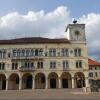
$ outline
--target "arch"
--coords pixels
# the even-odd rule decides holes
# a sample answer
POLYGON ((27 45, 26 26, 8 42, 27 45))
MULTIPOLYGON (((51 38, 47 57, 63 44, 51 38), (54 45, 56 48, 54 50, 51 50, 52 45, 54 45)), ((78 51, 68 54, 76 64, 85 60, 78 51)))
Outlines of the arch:
POLYGON ((13 73, 9 76, 8 83, 8 89, 13 90, 18 90, 19 88, 19 75, 17 73, 13 73))
POLYGON ((5 74, 0 74, 0 90, 5 90, 6 88, 6 78, 5 74))
POLYGON ((80 72, 76 72, 78 73, 75 73, 74 77, 75 85, 76 88, 80 88, 85 87, 85 77, 84 73, 80 72))
POLYGON ((71 78, 71 74, 67 72, 63 72, 61 76, 62 86, 62 88, 71 88, 72 87, 71 82, 72 84, 71 78))
POLYGON ((33 78, 31 73, 25 73, 22 77, 22 89, 32 89, 33 78))
POLYGON ((44 73, 37 73, 35 77, 35 88, 38 89, 44 89, 46 85, 46 78, 44 73))
POLYGON ((58 77, 57 73, 53 72, 52 72, 48 75, 49 87, 50 88, 54 88, 52 89, 57 88, 59 87, 58 77))

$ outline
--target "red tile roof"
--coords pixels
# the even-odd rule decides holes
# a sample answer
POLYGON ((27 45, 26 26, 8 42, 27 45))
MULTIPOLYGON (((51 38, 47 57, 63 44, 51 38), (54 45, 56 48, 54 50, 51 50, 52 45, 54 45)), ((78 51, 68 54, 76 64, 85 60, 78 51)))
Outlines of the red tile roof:
POLYGON ((65 38, 53 39, 40 37, 28 37, 24 38, 20 38, 7 40, 0 40, 0 45, 9 44, 24 44, 37 43, 70 43, 70 41, 69 40, 65 38))
POLYGON ((88 59, 88 62, 89 66, 97 66, 95 65, 100 66, 100 62, 95 61, 91 59, 88 59))

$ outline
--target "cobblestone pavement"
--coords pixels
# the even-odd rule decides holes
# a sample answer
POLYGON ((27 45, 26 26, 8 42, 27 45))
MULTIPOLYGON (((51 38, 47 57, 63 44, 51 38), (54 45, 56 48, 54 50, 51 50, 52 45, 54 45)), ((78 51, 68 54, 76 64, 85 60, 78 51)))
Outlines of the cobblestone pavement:
POLYGON ((19 91, 13 90, 14 91, 10 90, 8 91, 0 91, 0 100, 100 100, 100 93, 90 93, 76 92, 69 92, 65 90, 32 90, 34 91, 30 90, 23 90, 19 91))

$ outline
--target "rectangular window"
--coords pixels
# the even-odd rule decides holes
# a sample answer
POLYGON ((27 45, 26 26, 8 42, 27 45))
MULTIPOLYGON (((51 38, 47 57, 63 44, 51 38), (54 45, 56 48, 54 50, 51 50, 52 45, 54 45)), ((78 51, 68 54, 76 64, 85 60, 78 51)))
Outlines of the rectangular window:
POLYGON ((6 58, 6 50, 0 50, 0 59, 2 59, 6 58))
POLYGON ((37 67, 38 69, 43 68, 43 63, 44 62, 40 61, 38 62, 37 63, 37 67))
POLYGON ((12 70, 17 70, 18 68, 18 64, 19 63, 15 62, 13 63, 12 64, 12 70))
POLYGON ((0 63, 0 70, 4 70, 5 68, 5 63, 0 63))
POLYGON ((97 67, 95 67, 95 70, 97 70, 97 67))
POLYGON ((49 50, 49 56, 51 56, 55 57, 56 55, 56 49, 54 48, 50 49, 49 50))
POLYGON ((38 56, 39 54, 39 53, 38 49, 35 49, 35 56, 38 56))
POLYGON ((76 68, 82 68, 82 61, 76 61, 76 68))
POLYGON ((92 67, 89 67, 89 70, 92 70, 92 67))
POLYGON ((78 56, 76 57, 81 56, 81 49, 80 48, 76 48, 74 51, 75 56, 78 56))
POLYGON ((62 51, 62 56, 68 56, 69 54, 68 53, 68 49, 67 48, 63 48, 62 51))
POLYGON ((97 71, 96 73, 95 71, 95 76, 98 77, 97 71))
POLYGON ((93 77, 93 73, 91 71, 89 74, 89 77, 93 77))
POLYGON ((50 69, 55 69, 56 67, 56 62, 55 61, 51 61, 50 64, 50 69))
POLYGON ((68 61, 63 61, 63 69, 67 69, 69 66, 68 61))

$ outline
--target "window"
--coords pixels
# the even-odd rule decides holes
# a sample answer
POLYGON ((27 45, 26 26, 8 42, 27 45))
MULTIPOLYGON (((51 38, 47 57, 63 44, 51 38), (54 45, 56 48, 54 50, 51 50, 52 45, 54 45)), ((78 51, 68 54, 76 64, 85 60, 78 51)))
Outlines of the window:
POLYGON ((17 55, 17 51, 15 50, 13 50, 13 57, 16 57, 17 55))
POLYGON ((63 69, 65 69, 69 67, 68 61, 63 61, 63 69))
POLYGON ((30 56, 30 50, 26 50, 26 57, 30 56))
POLYGON ((81 49, 80 48, 77 48, 74 50, 75 56, 81 56, 81 49))
POLYGON ((43 63, 44 62, 41 61, 37 62, 37 68, 43 68, 43 63))
POLYGON ((0 50, 0 56, 1 60, 2 58, 6 58, 6 51, 4 50, 0 50))
POLYGON ((89 74, 89 77, 93 77, 93 73, 91 71, 89 74))
POLYGON ((51 61, 50 63, 50 67, 51 69, 55 69, 56 67, 56 62, 55 61, 51 61))
POLYGON ((5 63, 0 63, 0 70, 4 70, 5 68, 5 63))
POLYGON ((23 48, 21 55, 23 57, 25 57, 25 50, 23 48))
POLYGON ((55 48, 51 48, 50 50, 49 48, 49 56, 54 56, 52 57, 56 56, 56 49, 55 48))
POLYGON ((30 55, 30 56, 34 56, 35 52, 34 48, 33 50, 32 48, 30 55))
POLYGON ((89 67, 89 70, 92 70, 92 67, 89 67))
POLYGON ((38 53, 38 49, 35 49, 35 56, 38 56, 39 52, 38 53))
POLYGON ((17 51, 17 55, 19 58, 21 54, 21 50, 18 49, 17 51))
POLYGON ((17 70, 18 68, 18 63, 14 62, 13 64, 12 62, 12 70, 17 70))
POLYGON ((95 70, 97 70, 97 67, 95 67, 95 70))
POLYGON ((62 56, 68 56, 68 49, 64 48, 62 50, 62 56))
POLYGON ((43 56, 43 49, 40 49, 39 52, 39 56, 43 56))
POLYGON ((96 73, 95 71, 95 76, 98 77, 97 71, 96 73))
POLYGON ((82 61, 76 61, 76 68, 82 68, 82 61))

